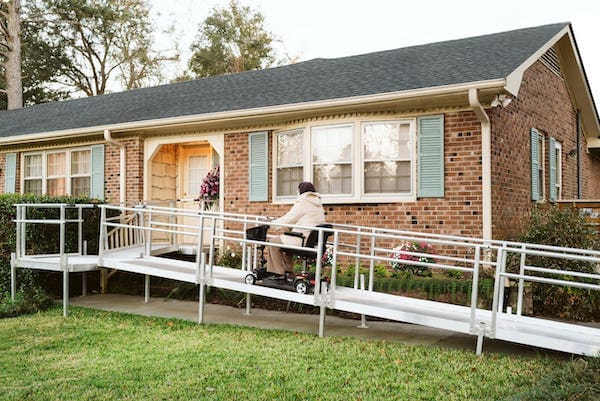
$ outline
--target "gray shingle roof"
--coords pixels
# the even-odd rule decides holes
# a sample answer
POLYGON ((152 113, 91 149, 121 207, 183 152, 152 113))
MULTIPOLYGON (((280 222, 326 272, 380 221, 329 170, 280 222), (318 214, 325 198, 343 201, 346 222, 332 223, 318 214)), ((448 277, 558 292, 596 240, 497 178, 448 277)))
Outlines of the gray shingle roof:
POLYGON ((482 36, 333 59, 317 59, 290 65, 262 70, 214 77, 81 99, 43 104, 17 110, 0 112, 0 137, 48 132, 181 116, 247 109, 401 91, 504 78, 508 75, 568 24, 561 23, 482 36))

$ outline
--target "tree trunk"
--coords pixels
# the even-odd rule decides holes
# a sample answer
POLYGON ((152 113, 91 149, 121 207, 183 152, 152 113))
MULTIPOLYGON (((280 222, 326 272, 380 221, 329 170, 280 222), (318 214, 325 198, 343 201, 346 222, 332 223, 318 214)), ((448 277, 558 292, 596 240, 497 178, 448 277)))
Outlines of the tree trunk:
POLYGON ((20 0, 12 0, 7 3, 8 12, 7 27, 8 32, 7 43, 9 47, 7 54, 7 59, 5 63, 5 74, 6 74, 8 109, 15 109, 23 107, 23 96, 21 70, 21 32, 20 9, 20 0))

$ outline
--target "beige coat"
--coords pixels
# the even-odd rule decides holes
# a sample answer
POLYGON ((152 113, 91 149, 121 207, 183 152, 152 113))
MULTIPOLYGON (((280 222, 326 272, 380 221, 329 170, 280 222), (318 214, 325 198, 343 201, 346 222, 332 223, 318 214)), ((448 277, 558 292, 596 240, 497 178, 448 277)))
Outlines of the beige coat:
MULTIPOLYGON (((295 224, 303 226, 315 226, 325 222, 325 214, 319 194, 314 192, 306 192, 299 195, 292 208, 283 216, 273 221, 273 223, 291 224, 295 224)), ((283 244, 301 246, 299 238, 287 235, 281 235, 280 237, 283 244)), ((311 230, 302 230, 295 227, 292 231, 302 233, 306 238, 309 234, 311 230)), ((285 229, 282 226, 277 229, 285 229)))

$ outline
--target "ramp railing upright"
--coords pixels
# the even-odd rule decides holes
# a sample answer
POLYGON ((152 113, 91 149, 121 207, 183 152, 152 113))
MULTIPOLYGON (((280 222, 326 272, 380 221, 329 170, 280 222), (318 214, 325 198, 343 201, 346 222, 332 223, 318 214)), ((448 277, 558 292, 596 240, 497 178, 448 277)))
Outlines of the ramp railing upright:
POLYGON ((60 269, 63 273, 63 301, 64 305, 63 312, 64 316, 68 314, 69 274, 70 270, 69 257, 87 255, 87 243, 84 239, 84 221, 83 210, 93 208, 97 205, 85 204, 54 204, 50 203, 38 204, 30 204, 16 204, 16 217, 14 221, 16 226, 16 246, 15 253, 11 255, 11 298, 14 303, 16 292, 16 267, 24 258, 58 258, 60 269), (34 238, 28 235, 30 229, 39 228, 39 226, 58 226, 58 236, 54 237, 51 235, 43 239, 38 237, 34 238), (55 252, 29 252, 39 247, 40 242, 48 248, 53 244, 55 252), (68 234, 72 234, 72 225, 75 225, 75 244, 67 239, 68 234), (34 247, 29 244, 30 240, 38 242, 38 247, 34 247), (32 212, 38 212, 39 217, 31 217, 32 212), (75 212, 75 216, 70 216, 71 212, 75 212))

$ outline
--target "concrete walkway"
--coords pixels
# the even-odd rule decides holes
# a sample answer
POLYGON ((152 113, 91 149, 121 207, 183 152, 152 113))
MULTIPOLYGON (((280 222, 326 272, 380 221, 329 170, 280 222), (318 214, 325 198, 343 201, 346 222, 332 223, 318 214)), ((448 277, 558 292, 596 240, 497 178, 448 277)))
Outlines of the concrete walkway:
MULTIPOLYGON (((342 336, 373 340, 396 342, 413 345, 429 345, 470 350, 475 353, 476 337, 444 330, 403 323, 367 321, 368 328, 359 328, 360 321, 327 315, 326 319, 325 336, 342 336)), ((251 316, 246 315, 245 310, 223 305, 205 304, 204 319, 205 324, 219 323, 268 329, 275 329, 318 334, 318 315, 276 311, 253 308, 251 316)), ((145 304, 142 297, 112 294, 104 294, 74 298, 70 301, 72 305, 80 306, 103 310, 129 313, 138 315, 175 318, 193 321, 198 321, 198 302, 175 300, 161 298, 151 298, 149 303, 145 304)), ((560 358, 569 355, 496 340, 484 339, 483 353, 493 353, 514 354, 526 356, 535 356, 541 353, 560 358)))

